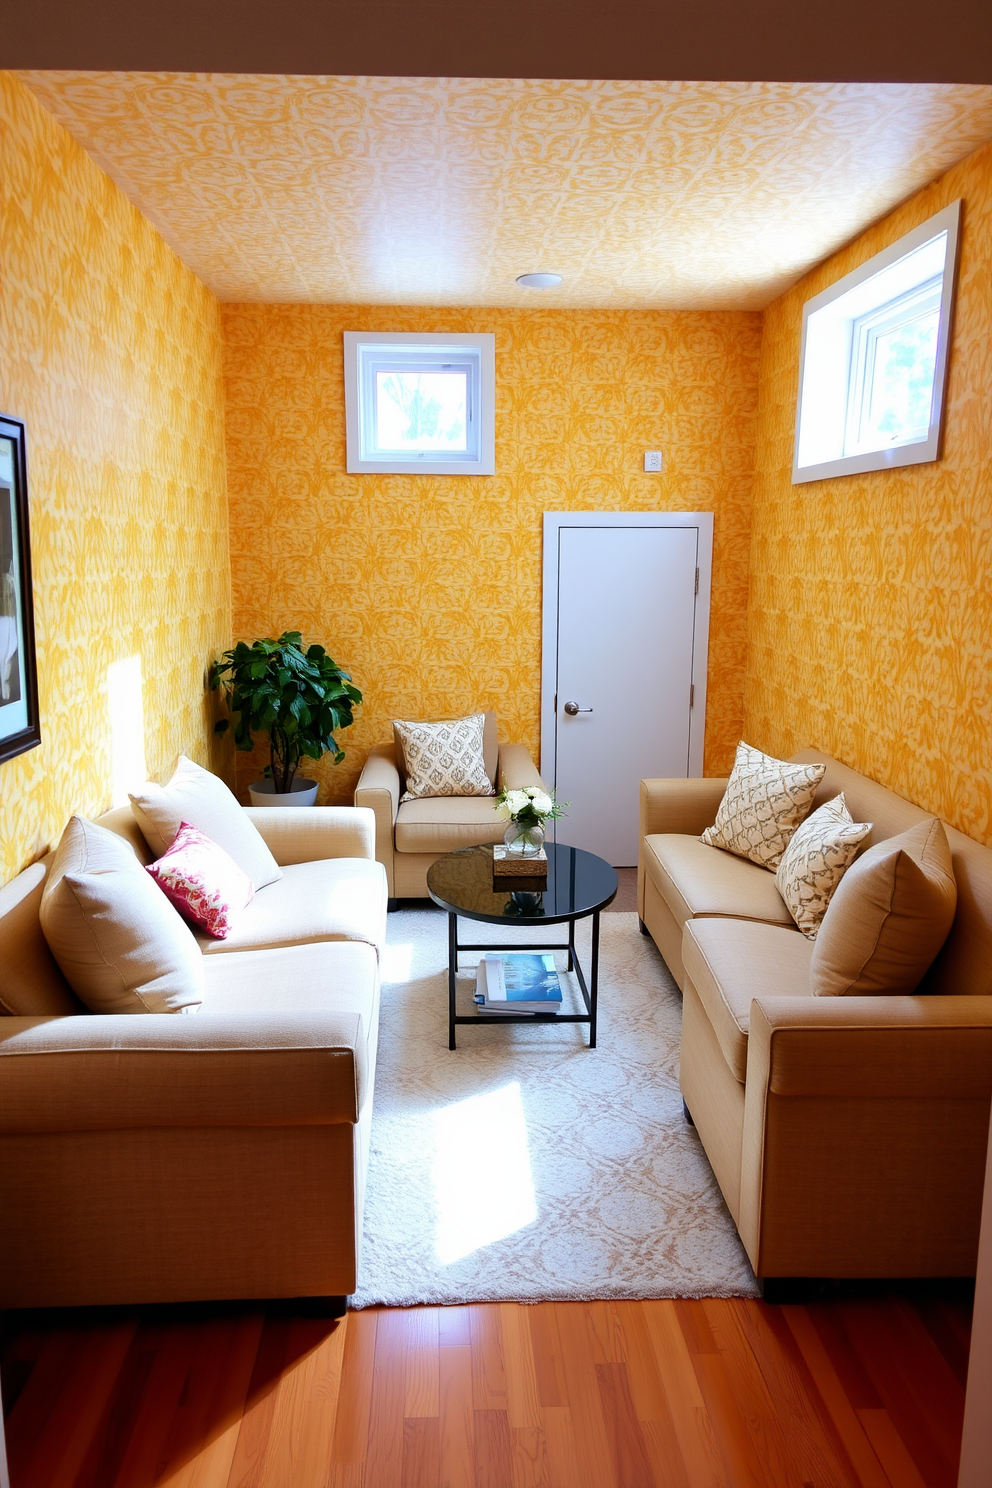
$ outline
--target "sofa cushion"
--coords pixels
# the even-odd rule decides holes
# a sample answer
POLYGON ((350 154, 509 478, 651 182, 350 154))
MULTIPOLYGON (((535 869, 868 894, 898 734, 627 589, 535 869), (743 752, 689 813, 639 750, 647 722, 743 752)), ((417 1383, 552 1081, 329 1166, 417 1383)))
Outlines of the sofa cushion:
POLYGON ((350 941, 365 942, 378 949, 384 942, 387 892, 385 872, 381 864, 368 859, 338 858, 286 866, 279 881, 259 890, 244 910, 224 940, 215 940, 203 934, 197 937, 205 955, 311 943, 350 941))
POLYGON ((743 742, 738 743, 733 769, 713 826, 705 829, 701 837, 704 843, 735 853, 767 868, 776 869, 793 832, 810 810, 815 792, 825 772, 824 764, 797 764, 770 757, 743 742))
POLYGON ((149 782, 130 795, 133 813, 149 846, 156 857, 164 854, 174 840, 183 821, 189 822, 222 847, 249 878, 257 890, 278 880, 282 873, 264 840, 223 781, 181 755, 175 771, 167 785, 162 786, 149 782))
POLYGON ((914 992, 945 941, 954 919, 957 893, 949 845, 942 823, 933 817, 867 850, 846 874, 833 897, 818 934, 811 966, 812 987, 816 995, 856 995, 905 994, 914 992))
POLYGON ((45 880, 52 860, 49 856, 27 868, 0 889, 0 1014, 31 1017, 60 1016, 84 1013, 85 1009, 73 993, 54 959, 41 928, 39 913, 45 880))
MULTIPOLYGON (((918 989, 919 993, 987 996, 992 995, 992 861, 987 847, 944 822, 957 888, 957 905, 951 930, 933 965, 918 989)), ((819 751, 805 750, 797 754, 797 760, 825 759, 827 770, 816 801, 843 788, 850 811, 857 819, 874 821, 869 847, 910 828, 933 815, 819 751)))
POLYGON ((840 793, 813 812, 795 831, 784 853, 776 873, 776 885, 797 926, 808 939, 815 940, 830 901, 845 873, 873 828, 870 822, 854 823, 846 804, 844 793, 840 793))
POLYGON ((395 845, 397 852, 420 853, 444 853, 466 847, 501 842, 506 828, 506 823, 499 820, 494 809, 494 798, 490 797, 428 798, 403 803, 399 806, 395 827, 395 845))
POLYGON ((327 1058, 326 1081, 340 1086, 335 1102, 333 1088, 322 1093, 331 1117, 339 1106, 338 1120, 357 1120, 371 1085, 375 1059, 379 1010, 379 983, 377 958, 373 947, 363 944, 331 944, 327 942, 206 958, 204 965, 205 994, 200 1016, 291 1014, 318 1016, 326 1028, 328 1013, 340 1018, 340 1048, 355 1050, 354 1063, 327 1058))
POLYGON ((139 862, 147 866, 158 855, 152 851, 140 827, 130 804, 125 806, 113 808, 96 818, 95 824, 122 837, 131 845, 139 862))
POLYGON ((698 837, 673 834, 661 834, 644 837, 644 868, 680 924, 696 916, 719 916, 760 921, 792 927, 793 921, 776 887, 775 876, 766 869, 704 844, 698 837))
POLYGON ((754 998, 811 996, 809 971, 814 945, 796 930, 755 922, 714 918, 691 920, 685 927, 682 951, 687 977, 696 990, 730 1069, 739 1082, 745 1082, 750 1009, 754 998))
POLYGON ((485 796, 493 794, 493 785, 487 773, 483 750, 484 715, 476 714, 464 718, 431 722, 394 721, 393 728, 401 747, 404 765, 405 787, 401 801, 427 797, 462 797, 485 796))
POLYGON ((93 1013, 169 1013, 200 1004, 203 996, 203 964, 191 931, 138 861, 132 848, 123 838, 81 818, 72 817, 53 856, 40 906, 41 926, 52 953, 74 991, 93 1013))
POLYGON ((226 938, 241 913, 254 896, 254 887, 250 879, 221 847, 189 823, 183 822, 175 839, 164 855, 145 868, 180 914, 216 939, 226 938))
MULTIPOLYGON (((492 788, 496 789, 500 750, 498 732, 498 722, 496 713, 490 709, 483 713, 483 760, 486 774, 492 788)), ((405 790, 405 766, 402 742, 394 722, 393 729, 393 740, 396 764, 400 774, 401 784, 401 792, 405 790)))

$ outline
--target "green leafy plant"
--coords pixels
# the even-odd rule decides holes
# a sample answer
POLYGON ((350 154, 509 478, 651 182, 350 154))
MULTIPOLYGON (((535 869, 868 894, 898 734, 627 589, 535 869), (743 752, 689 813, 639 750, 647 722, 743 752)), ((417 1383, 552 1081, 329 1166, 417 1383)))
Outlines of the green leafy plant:
MULTIPOLYGON (((241 641, 210 667, 210 688, 223 687, 235 718, 234 739, 237 749, 251 751, 257 735, 268 735, 271 761, 264 771, 278 793, 290 793, 301 759, 319 760, 325 753, 332 753, 336 764, 345 756, 334 735, 353 722, 353 710, 362 700, 362 694, 320 645, 313 645, 304 651, 300 632, 285 632, 276 640, 265 638, 248 645, 241 641)), ((231 724, 226 718, 215 724, 216 733, 224 733, 231 724)))

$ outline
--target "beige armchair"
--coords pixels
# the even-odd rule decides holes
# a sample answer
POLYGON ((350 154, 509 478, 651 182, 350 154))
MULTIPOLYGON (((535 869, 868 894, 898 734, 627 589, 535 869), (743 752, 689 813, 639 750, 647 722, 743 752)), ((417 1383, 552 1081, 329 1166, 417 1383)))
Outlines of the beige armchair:
MULTIPOLYGON (((443 854, 466 847, 502 841, 505 825, 495 814, 493 797, 434 797, 400 803, 404 784, 395 743, 372 748, 355 791, 355 805, 371 808, 375 816, 375 856, 386 870, 390 908, 401 898, 427 898, 426 876, 428 868, 443 854)), ((526 746, 499 742, 496 770, 497 788, 544 784, 526 746)))

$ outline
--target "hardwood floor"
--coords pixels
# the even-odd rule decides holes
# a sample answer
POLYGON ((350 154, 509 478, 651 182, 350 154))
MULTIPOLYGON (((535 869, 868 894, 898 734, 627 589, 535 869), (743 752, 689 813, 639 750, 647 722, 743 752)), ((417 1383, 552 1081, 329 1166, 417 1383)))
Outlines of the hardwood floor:
POLYGON ((637 912, 637 871, 636 867, 617 868, 619 884, 617 896, 606 912, 637 912))
POLYGON ((952 1488, 956 1482, 971 1306, 961 1295, 939 1290, 846 1292, 814 1304, 775 1307, 733 1300, 502 1305, 357 1312, 337 1324, 300 1317, 288 1306, 8 1314, 2 1362, 12 1488, 413 1488, 761 1488, 952 1488))

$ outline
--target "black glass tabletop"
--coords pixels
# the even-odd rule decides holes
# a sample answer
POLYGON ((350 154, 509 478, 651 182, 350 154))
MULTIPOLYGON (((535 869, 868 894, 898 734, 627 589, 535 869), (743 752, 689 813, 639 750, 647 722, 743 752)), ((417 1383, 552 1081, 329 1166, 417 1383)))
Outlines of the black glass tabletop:
POLYGON ((509 918, 523 922, 557 923, 602 909, 612 901, 618 890, 617 872, 605 860, 585 850, 549 842, 545 845, 548 861, 547 888, 540 892, 493 890, 491 845, 477 846, 452 852, 437 860, 427 872, 427 886, 431 899, 444 909, 482 921, 505 923, 509 918))

